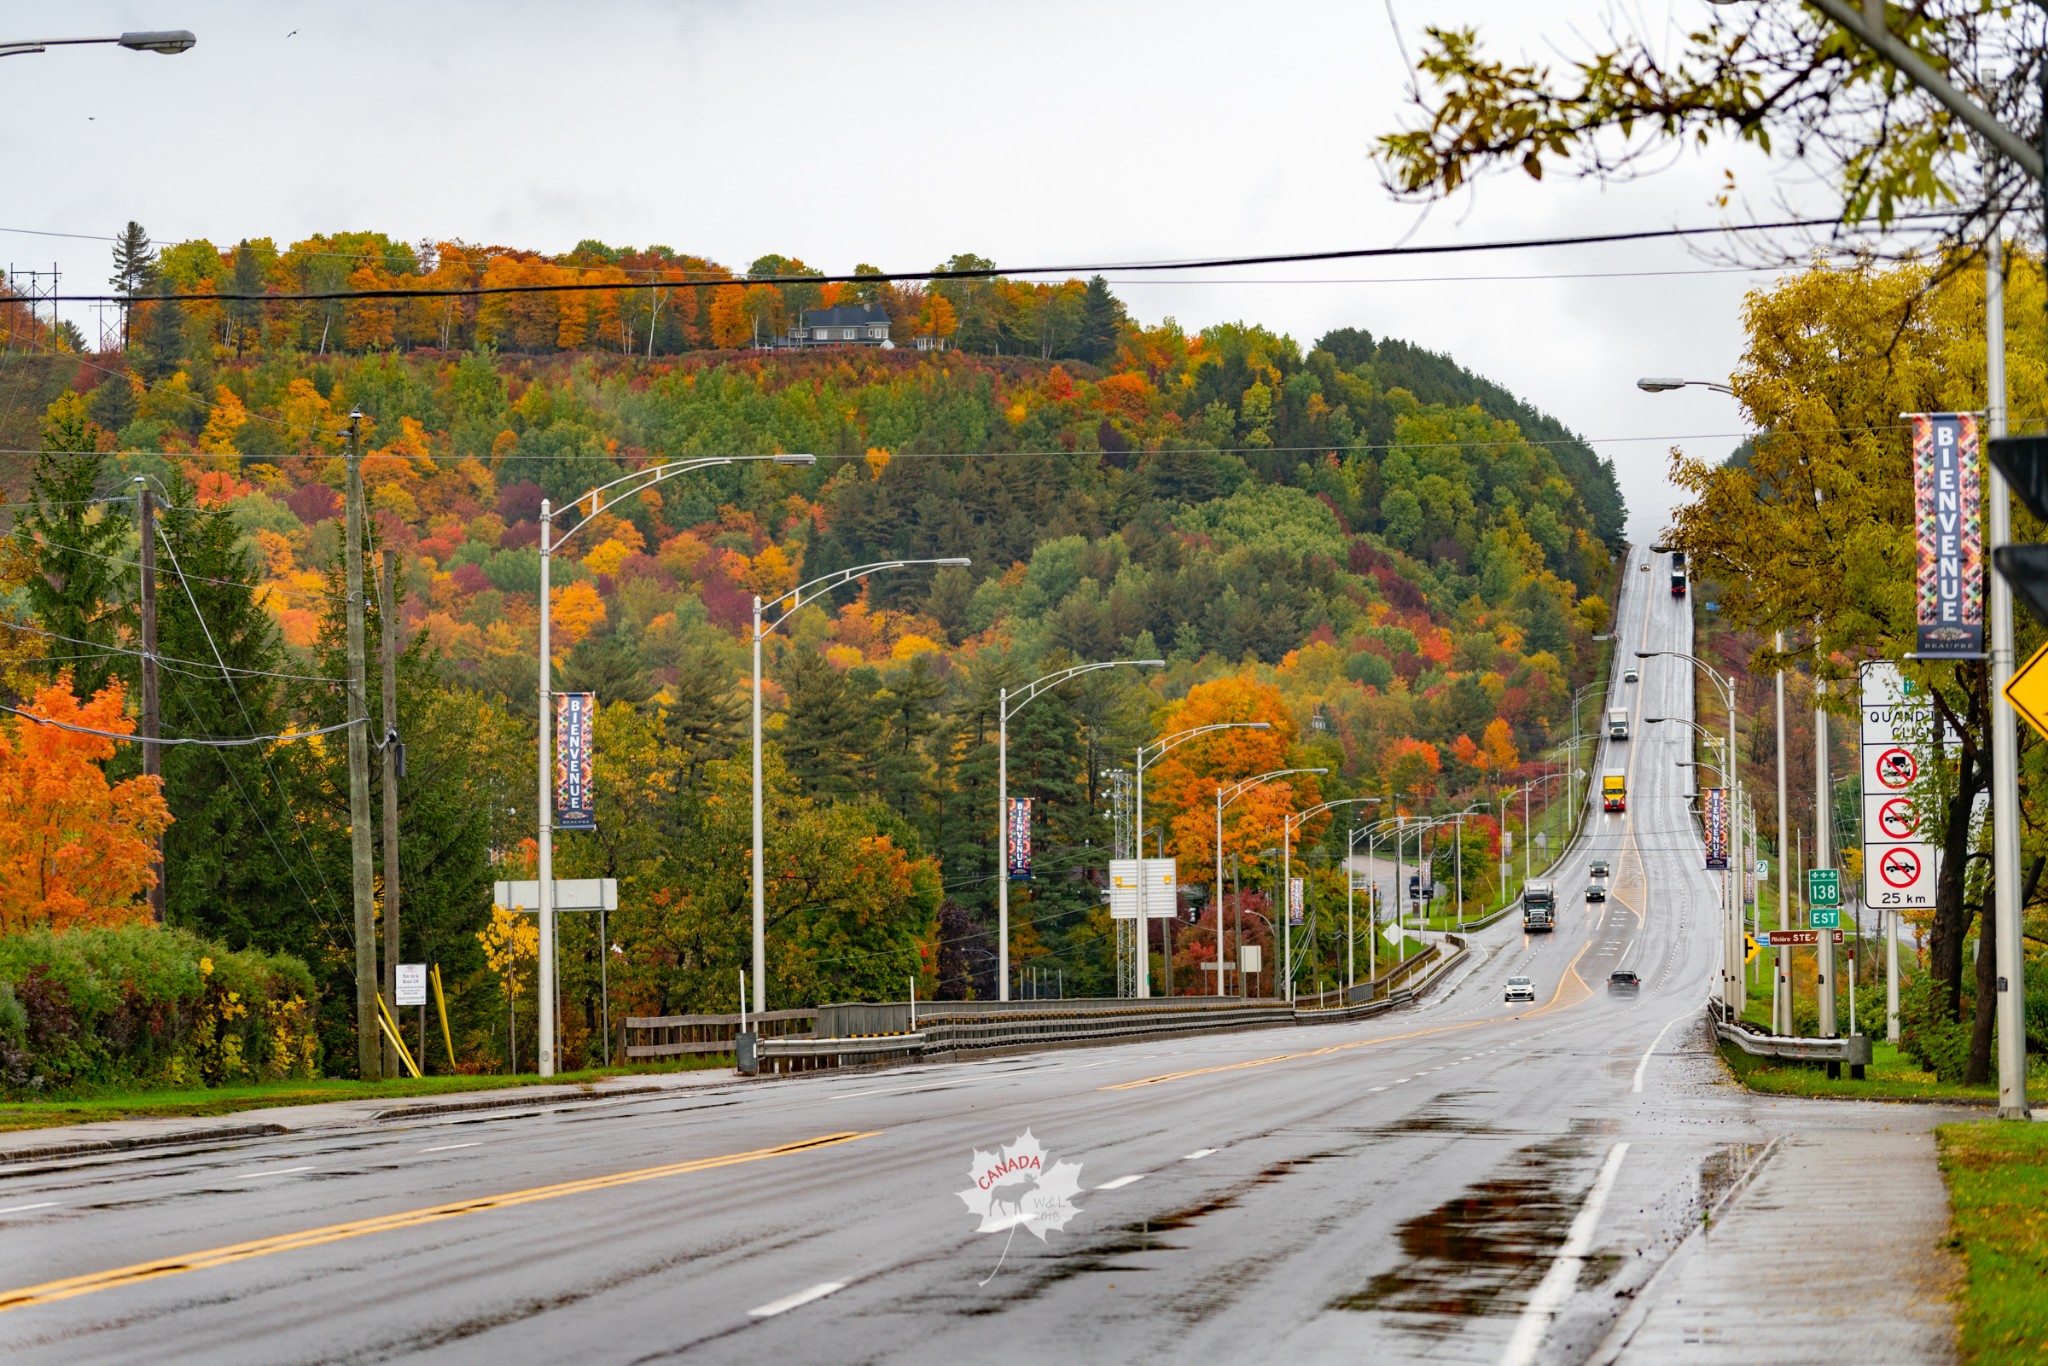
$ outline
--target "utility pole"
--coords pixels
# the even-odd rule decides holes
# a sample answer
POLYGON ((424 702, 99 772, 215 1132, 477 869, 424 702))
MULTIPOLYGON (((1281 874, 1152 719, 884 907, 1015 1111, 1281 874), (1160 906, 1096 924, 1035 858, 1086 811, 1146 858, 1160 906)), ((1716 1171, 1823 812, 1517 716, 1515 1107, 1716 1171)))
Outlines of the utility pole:
MULTIPOLYGON (((2015 666, 2012 588, 2003 573, 1991 573, 1990 579, 1993 864, 1992 870, 1996 988, 1995 1019, 1998 1038, 1999 1117, 2027 1120, 2024 978, 2025 971, 2020 878, 2016 716, 2010 704, 2001 705, 2015 666)), ((2007 420, 2002 225, 1995 225, 1987 243, 1987 436, 1993 439, 2006 436, 2007 420)), ((1987 548, 2010 544, 2010 495, 2004 478, 1994 463, 1989 470, 1987 548)), ((2048 84, 2043 87, 2044 109, 2048 109, 2048 84)))
POLYGON ((345 521, 349 797, 356 974, 357 1058, 360 1077, 373 1080, 382 1073, 382 1051, 377 1021, 377 954, 373 880, 373 854, 369 800, 369 749, 367 701, 363 540, 364 494, 361 472, 360 428, 362 416, 359 410, 350 412, 346 462, 345 521))
MULTIPOLYGON (((1820 701, 1826 695, 1826 681, 1817 675, 1821 657, 1819 639, 1816 632, 1815 725, 1816 798, 1816 843, 1811 867, 1816 869, 1832 867, 1831 792, 1828 749, 1829 739, 1828 716, 1820 701)), ((1816 934, 1817 982, 1820 1037, 1831 1038, 1837 1035, 1834 977, 1835 957, 1832 930, 1823 929, 1816 934)))
MULTIPOLYGON (((401 957, 399 827, 399 752, 396 683, 397 632, 393 554, 387 547, 381 555, 380 632, 382 676, 383 764, 382 776, 383 796, 384 992, 395 1010, 397 971, 401 957)), ((386 1050, 385 1073, 388 1078, 402 1076, 402 1065, 392 1044, 386 1050)))
MULTIPOLYGON (((1786 848, 1788 827, 1788 799, 1785 676, 1782 667, 1775 674, 1775 692, 1777 805, 1778 929, 1792 929, 1789 853, 1786 848)), ((1791 968, 1792 954, 1789 947, 1774 947, 1771 952, 1775 975, 1773 1029, 1780 1034, 1792 1034, 1791 968)), ((1784 649, 1783 631, 1774 636, 1774 648, 1781 657, 1784 649)))
MULTIPOLYGON (((153 742, 160 738, 160 686, 157 656, 157 634, 154 495, 146 483, 140 483, 141 651, 141 723, 144 776, 161 779, 161 746, 153 742)), ((161 924, 165 921, 166 892, 162 834, 154 838, 154 882, 148 894, 153 922, 161 924)))

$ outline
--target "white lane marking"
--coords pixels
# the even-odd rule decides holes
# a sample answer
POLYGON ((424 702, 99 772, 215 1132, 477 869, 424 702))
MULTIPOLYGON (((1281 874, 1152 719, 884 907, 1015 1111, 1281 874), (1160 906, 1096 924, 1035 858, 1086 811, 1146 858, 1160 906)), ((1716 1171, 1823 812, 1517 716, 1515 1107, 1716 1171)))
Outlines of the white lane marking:
POLYGON ((1681 1020, 1690 1017, 1693 1012, 1689 1011, 1684 1014, 1673 1018, 1659 1032, 1642 1058, 1635 1072, 1631 1088, 1631 1093, 1641 1093, 1645 1072, 1648 1062, 1671 1028, 1681 1020))
POLYGON ((1143 1174, 1130 1174, 1100 1184, 1093 1189, 1100 1191, 1106 1191, 1118 1189, 1135 1183, 1145 1178, 1143 1174))
POLYGON ((1547 1329, 1576 1286, 1587 1252, 1591 1247, 1596 1223, 1616 1180, 1629 1143, 1619 1141, 1610 1150, 1551 1267, 1530 1298, 1501 1359, 1501 1366, 1530 1366, 1535 1362, 1547 1329))
POLYGON ((480 1142, 472 1141, 431 1147, 421 1150, 424 1153, 434 1153, 480 1146, 480 1142))
POLYGON ((1403 1084, 1411 1080, 1411 1077, 1404 1077, 1394 1080, 1396 1081, 1390 1084, 1403 1084))
POLYGON ((1369 1093, 1375 1093, 1384 1091, 1388 1088, 1384 1086, 1377 1086, 1369 1088, 1369 1093))
POLYGON ((231 1178, 238 1180, 260 1179, 266 1177, 298 1173, 313 1170, 314 1166, 303 1166, 281 1169, 273 1169, 242 1174, 231 1178))
POLYGON ((1212 1154, 1219 1150, 1213 1148, 1203 1148, 1186 1155, 1182 1160, 1197 1160, 1212 1154))
POLYGON ((0 1215, 5 1215, 55 1207, 60 1203, 52 1200, 4 1208, 0 1208, 0 1215))
POLYGON ((773 1317, 827 1296, 843 1288, 846 1282, 824 1282, 752 1309, 748 1311, 749 1316, 759 1318, 773 1317))

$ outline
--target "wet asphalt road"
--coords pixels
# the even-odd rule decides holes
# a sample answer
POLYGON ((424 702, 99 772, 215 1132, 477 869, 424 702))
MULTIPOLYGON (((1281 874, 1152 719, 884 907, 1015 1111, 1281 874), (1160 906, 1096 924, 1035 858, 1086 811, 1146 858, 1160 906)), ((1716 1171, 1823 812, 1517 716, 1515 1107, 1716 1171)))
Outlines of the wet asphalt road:
MULTIPOLYGON (((1719 1083, 1699 1019, 1716 960, 1715 900, 1683 802, 1688 731, 1659 725, 1612 749, 1632 772, 1630 812, 1590 817, 1589 836, 1560 869, 1560 932, 1529 938, 1511 921, 1475 935, 1471 963, 1419 1007, 1351 1025, 1293 1028, 903 1070, 737 1084, 540 1116, 475 1118, 0 1171, 0 1287, 52 1287, 0 1317, 0 1350, 27 1361, 366 1362, 416 1354, 456 1361, 896 1361, 1375 1360, 1500 1361, 1603 1167, 1612 1178, 1582 1266, 1565 1282, 1533 1359, 1581 1361, 1716 1189, 1777 1131, 1829 1121, 1816 1107, 1771 1106, 1719 1083), (1078 1211, 1061 1231, 978 1234, 963 1201, 975 1150, 997 1150, 1029 1130, 1053 1160, 1080 1163, 1078 1211), (1600 908, 1579 899, 1593 857, 1615 864, 1615 896, 1600 908), (1642 974, 1641 997, 1611 1000, 1601 987, 1615 966, 1642 974), (1501 987, 1514 972, 1536 979, 1537 1005, 1506 1006, 1501 987), (104 1283, 63 1281, 163 1259, 186 1261, 104 1283)), ((1687 617, 1666 593, 1661 556, 1651 574, 1630 571, 1621 650, 1689 647, 1687 617)), ((1632 713, 1691 714, 1688 670, 1661 658, 1620 691, 1632 713)))

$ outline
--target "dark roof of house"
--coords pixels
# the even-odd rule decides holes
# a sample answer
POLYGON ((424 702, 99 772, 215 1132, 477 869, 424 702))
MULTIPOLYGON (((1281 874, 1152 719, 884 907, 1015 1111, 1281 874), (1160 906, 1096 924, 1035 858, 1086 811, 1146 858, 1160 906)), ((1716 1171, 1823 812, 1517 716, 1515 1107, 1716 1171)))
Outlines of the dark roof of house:
POLYGON ((857 326, 878 323, 886 323, 890 320, 885 310, 876 304, 860 304, 826 309, 805 310, 803 314, 803 326, 807 328, 821 326, 831 327, 857 326))

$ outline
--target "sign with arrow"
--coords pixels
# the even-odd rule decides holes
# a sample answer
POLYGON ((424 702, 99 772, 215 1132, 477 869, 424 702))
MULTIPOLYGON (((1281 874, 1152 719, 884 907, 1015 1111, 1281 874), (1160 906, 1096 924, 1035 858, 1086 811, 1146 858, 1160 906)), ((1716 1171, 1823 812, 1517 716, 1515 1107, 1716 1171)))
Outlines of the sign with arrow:
POLYGON ((2044 644, 2014 674, 2002 692, 2017 714, 2026 720, 2042 737, 2048 737, 2048 661, 2048 644, 2044 644))

